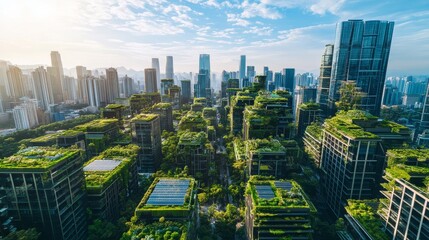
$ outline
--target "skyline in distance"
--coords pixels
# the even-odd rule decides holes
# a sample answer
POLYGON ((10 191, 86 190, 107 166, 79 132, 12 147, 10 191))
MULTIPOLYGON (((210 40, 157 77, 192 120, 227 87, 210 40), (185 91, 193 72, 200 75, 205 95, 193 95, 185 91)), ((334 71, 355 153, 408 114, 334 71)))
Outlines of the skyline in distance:
POLYGON ((336 23, 348 19, 380 20, 395 21, 395 27, 387 75, 427 74, 427 54, 429 50, 429 31, 425 28, 429 23, 429 3, 425 1, 396 1, 394 5, 387 1, 380 1, 375 4, 368 0, 350 1, 321 0, 317 1, 281 1, 269 0, 237 2, 233 1, 199 0, 178 1, 126 0, 122 1, 48 0, 42 2, 29 0, 16 2, 7 0, 0 3, 0 28, 4 34, 0 34, 0 59, 19 65, 50 64, 49 52, 55 50, 61 53, 64 68, 70 68, 81 65, 91 69, 103 67, 118 67, 123 66, 137 70, 151 67, 151 58, 159 58, 161 71, 166 64, 165 60, 168 55, 173 56, 175 72, 198 72, 198 55, 205 52, 211 55, 212 72, 219 72, 223 70, 238 71, 240 55, 247 55, 247 65, 253 65, 260 74, 263 66, 268 66, 275 71, 279 71, 283 68, 294 68, 299 72, 312 72, 318 75, 321 59, 325 45, 334 42, 336 23))

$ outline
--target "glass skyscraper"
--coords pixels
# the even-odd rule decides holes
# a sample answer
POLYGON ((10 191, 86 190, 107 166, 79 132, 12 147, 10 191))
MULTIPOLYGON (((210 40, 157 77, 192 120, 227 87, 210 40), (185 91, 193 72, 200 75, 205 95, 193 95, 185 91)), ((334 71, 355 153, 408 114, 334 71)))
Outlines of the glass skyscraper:
POLYGON ((208 54, 200 54, 199 61, 199 72, 196 87, 198 88, 194 91, 197 93, 197 97, 204 97, 209 98, 211 97, 209 93, 211 88, 210 81, 210 55, 208 54))
POLYGON ((246 57, 245 55, 241 55, 240 58, 240 70, 239 68, 240 76, 240 80, 244 79, 246 76, 246 57))
POLYGON ((318 91, 317 101, 320 105, 322 110, 326 113, 328 102, 329 89, 330 83, 332 64, 333 53, 334 45, 332 44, 326 44, 324 53, 322 56, 320 70, 319 80, 318 91))
POLYGON ((336 38, 334 48, 331 79, 329 93, 329 106, 333 113, 335 109, 335 102, 340 99, 340 89, 343 82, 355 82, 357 88, 364 94, 358 107, 369 112, 374 115, 379 116, 384 83, 386 74, 394 24, 394 22, 374 20, 369 21, 357 20, 350 20, 342 22, 337 25, 336 38))

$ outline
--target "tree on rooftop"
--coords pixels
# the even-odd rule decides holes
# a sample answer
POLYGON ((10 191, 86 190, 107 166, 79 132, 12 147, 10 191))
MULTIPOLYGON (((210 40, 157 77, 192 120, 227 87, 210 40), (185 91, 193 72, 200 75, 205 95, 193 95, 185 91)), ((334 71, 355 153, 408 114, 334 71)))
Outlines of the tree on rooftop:
POLYGON ((340 90, 340 100, 336 103, 338 110, 343 110, 347 111, 353 109, 357 109, 358 105, 363 97, 364 93, 360 91, 360 89, 356 87, 356 83, 351 81, 347 82, 343 82, 341 87, 340 90))

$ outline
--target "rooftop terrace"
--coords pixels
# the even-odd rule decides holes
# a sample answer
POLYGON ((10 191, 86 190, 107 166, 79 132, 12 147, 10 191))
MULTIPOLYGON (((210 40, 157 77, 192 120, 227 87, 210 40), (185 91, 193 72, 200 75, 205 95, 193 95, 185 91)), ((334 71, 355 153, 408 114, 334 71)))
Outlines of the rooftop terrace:
POLYGON ((103 132, 112 128, 118 125, 118 120, 116 119, 97 119, 95 120, 94 120, 85 124, 80 125, 75 127, 74 130, 77 130, 85 132, 103 132))
POLYGON ((160 115, 156 114, 138 114, 140 115, 136 115, 133 119, 131 119, 132 122, 139 121, 143 121, 148 122, 152 121, 158 117, 160 115))

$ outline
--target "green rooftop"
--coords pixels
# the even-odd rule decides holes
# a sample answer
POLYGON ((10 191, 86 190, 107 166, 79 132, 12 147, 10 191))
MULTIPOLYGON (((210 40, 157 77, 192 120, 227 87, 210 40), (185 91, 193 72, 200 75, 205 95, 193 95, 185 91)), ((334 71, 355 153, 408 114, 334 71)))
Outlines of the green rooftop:
POLYGON ((172 104, 170 103, 161 102, 159 103, 154 104, 152 108, 155 109, 167 109, 172 107, 172 104))
POLYGON ((199 145, 207 143, 207 137, 206 133, 202 132, 185 132, 181 134, 179 142, 179 145, 199 145))
POLYGON ((320 109, 320 105, 318 103, 308 102, 307 103, 303 103, 299 106, 301 109, 308 110, 318 110, 320 109))
POLYGON ((75 137, 81 134, 83 134, 83 132, 81 131, 79 131, 71 129, 70 130, 66 130, 58 133, 58 137, 75 137))
POLYGON ((140 115, 136 115, 133 119, 131 119, 132 122, 137 121, 143 121, 148 122, 152 121, 158 117, 160 115, 156 114, 138 114, 140 115))
POLYGON ((308 126, 307 125, 306 132, 307 132, 314 137, 320 140, 322 140, 322 129, 323 129, 321 124, 316 122, 313 122, 313 123, 308 126))
POLYGON ((20 151, 12 156, 0 160, 0 170, 13 169, 20 169, 43 170, 47 170, 52 167, 65 160, 76 157, 80 155, 80 150, 74 149, 70 149, 47 147, 30 147, 20 151))
POLYGON ((329 119, 325 120, 325 130, 339 137, 343 135, 353 139, 367 138, 368 139, 379 139, 378 136, 370 132, 365 131, 362 127, 354 123, 357 121, 363 122, 368 121, 373 121, 378 119, 365 111, 355 110, 351 110, 347 112, 341 111, 335 116, 329 119))
POLYGON ((128 158, 120 157, 115 157, 107 159, 98 156, 95 157, 84 165, 84 172, 86 185, 87 189, 95 189, 107 187, 116 177, 118 177, 122 170, 126 170, 126 165, 124 160, 129 160, 128 158))
POLYGON ((247 151, 250 152, 260 153, 279 152, 285 152, 286 148, 276 139, 252 139, 254 140, 249 140, 245 141, 247 151))
POLYGON ((103 132, 110 129, 118 126, 118 120, 116 119, 97 119, 95 120, 94 120, 85 124, 79 125, 74 128, 74 130, 76 130, 86 132, 103 132))
POLYGON ((59 135, 58 133, 51 133, 53 134, 48 134, 35 138, 31 139, 30 142, 33 143, 43 143, 52 142, 56 142, 56 140, 59 135))
POLYGON ((125 106, 121 104, 109 104, 104 108, 107 109, 120 109, 125 108, 125 106))

